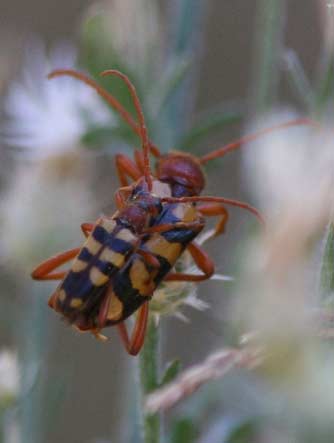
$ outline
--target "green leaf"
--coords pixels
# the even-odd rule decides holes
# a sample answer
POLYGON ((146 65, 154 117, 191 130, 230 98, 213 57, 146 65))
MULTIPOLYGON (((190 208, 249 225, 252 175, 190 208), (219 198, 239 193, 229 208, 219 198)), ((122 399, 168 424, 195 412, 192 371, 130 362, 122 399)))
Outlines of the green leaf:
POLYGON ((319 112, 326 109, 329 104, 330 100, 333 100, 334 94, 334 57, 331 57, 327 62, 325 67, 323 68, 323 72, 319 82, 319 85, 317 89, 316 100, 316 110, 319 112))
POLYGON ((189 57, 174 57, 169 63, 167 69, 163 73, 161 80, 152 88, 150 92, 147 100, 149 105, 153 110, 152 114, 156 115, 160 113, 164 108, 167 102, 180 85, 185 78, 191 66, 191 61, 189 57))
POLYGON ((236 427, 232 430, 230 434, 225 441, 225 443, 251 443, 257 441, 256 436, 257 438, 257 427, 256 423, 252 421, 248 421, 241 424, 236 427))
POLYGON ((162 386, 171 382, 179 373, 181 368, 181 364, 180 360, 176 359, 175 359, 167 365, 166 369, 161 381, 160 386, 162 386))
POLYGON ((139 82, 136 75, 124 61, 124 56, 114 48, 112 40, 112 34, 105 16, 103 12, 89 17, 83 24, 81 31, 81 42, 80 65, 87 70, 95 78, 98 83, 115 97, 130 113, 134 112, 133 102, 130 94, 122 79, 108 77, 102 78, 100 75, 101 72, 108 69, 116 69, 124 73, 129 76, 138 90, 139 82))
POLYGON ((193 420, 189 418, 181 418, 175 422, 172 426, 171 437, 171 443, 191 443, 195 442, 197 438, 199 433, 197 428, 195 425, 193 420))
POLYGON ((325 241, 325 245, 322 260, 320 279, 320 292, 323 299, 334 292, 334 222, 331 222, 328 227, 326 234, 325 241))
POLYGON ((138 141, 136 137, 133 133, 130 128, 126 127, 125 125, 121 125, 113 128, 109 126, 95 127, 90 129, 82 136, 81 141, 86 147, 91 148, 98 148, 109 146, 115 143, 115 141, 120 140, 127 143, 132 145, 138 143, 138 141))
POLYGON ((240 122, 243 116, 243 112, 239 109, 227 109, 225 107, 222 109, 216 109, 206 112, 197 122, 189 132, 184 135, 178 145, 179 149, 188 150, 194 150, 194 146, 198 145, 205 137, 214 132, 219 132, 228 126, 240 122))
POLYGON ((180 54, 185 53, 191 50, 194 43, 199 37, 198 34, 200 34, 202 30, 202 21, 205 16, 205 12, 206 2, 199 0, 181 0, 177 2, 174 2, 171 8, 174 12, 170 21, 170 50, 175 54, 180 54))

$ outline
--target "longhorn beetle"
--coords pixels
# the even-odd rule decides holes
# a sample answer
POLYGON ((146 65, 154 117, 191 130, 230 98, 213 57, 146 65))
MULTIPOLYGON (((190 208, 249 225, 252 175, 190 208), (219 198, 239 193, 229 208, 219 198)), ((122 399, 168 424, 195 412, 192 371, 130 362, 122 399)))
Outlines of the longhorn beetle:
POLYGON ((82 229, 87 238, 83 246, 57 255, 39 265, 32 273, 32 278, 40 280, 63 280, 49 300, 49 306, 59 312, 74 326, 81 331, 89 331, 102 340, 101 329, 116 324, 127 351, 135 356, 143 346, 148 317, 148 303, 161 281, 202 281, 210 278, 214 271, 214 264, 207 254, 193 241, 205 225, 204 216, 218 216, 219 220, 214 231, 214 236, 223 233, 229 216, 225 205, 236 206, 250 211, 263 223, 262 217, 256 209, 246 203, 220 197, 200 196, 205 184, 205 178, 202 166, 209 161, 222 156, 246 143, 274 130, 298 125, 313 124, 307 119, 297 119, 242 138, 201 157, 177 151, 162 155, 157 147, 149 140, 142 108, 134 86, 124 74, 114 70, 103 71, 102 76, 113 75, 121 78, 130 91, 138 117, 138 124, 113 96, 85 75, 72 70, 54 70, 48 78, 65 75, 73 77, 93 87, 121 116, 142 140, 142 151, 135 150, 134 161, 123 154, 116 154, 116 166, 121 186, 115 197, 118 210, 112 217, 102 217, 95 224, 83 223, 82 229), (189 274, 173 272, 173 267, 186 248, 202 274, 189 274), (124 321, 137 310, 139 310, 130 339, 124 321), (74 258, 69 272, 52 272, 58 267, 74 258), (150 152, 157 160, 156 171, 152 177, 149 158, 150 152), (128 179, 134 181, 130 186, 128 179))

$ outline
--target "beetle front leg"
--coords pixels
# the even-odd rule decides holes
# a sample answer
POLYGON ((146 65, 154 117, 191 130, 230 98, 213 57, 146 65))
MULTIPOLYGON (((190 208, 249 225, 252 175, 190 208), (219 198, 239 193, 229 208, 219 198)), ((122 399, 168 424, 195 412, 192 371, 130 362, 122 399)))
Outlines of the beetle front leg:
POLYGON ((132 192, 133 191, 133 187, 131 186, 126 186, 119 188, 115 193, 115 199, 116 205, 119 210, 123 209, 126 205, 126 201, 129 196, 132 192))
POLYGON ((147 328, 148 320, 148 314, 149 310, 148 301, 147 301, 139 308, 135 324, 130 339, 128 333, 127 328, 124 322, 117 324, 119 334, 126 349, 129 354, 134 356, 139 353, 144 343, 147 328))
POLYGON ((190 243, 187 248, 193 258, 196 265, 204 274, 198 275, 182 273, 170 273, 166 276, 164 281, 191 281, 196 282, 203 281, 208 279, 214 274, 215 266, 213 262, 206 252, 200 248, 196 243, 190 243))
POLYGON ((64 278, 66 274, 66 271, 53 273, 54 270, 77 256, 81 248, 75 248, 70 250, 60 253, 54 256, 43 262, 32 271, 31 277, 36 280, 60 280, 64 278))
POLYGON ((209 204, 199 205, 197 208, 199 212, 203 215, 208 216, 221 216, 221 217, 216 226, 213 235, 212 234, 213 237, 221 234, 224 233, 226 224, 229 218, 229 214, 227 210, 223 205, 215 203, 207 203, 209 204))

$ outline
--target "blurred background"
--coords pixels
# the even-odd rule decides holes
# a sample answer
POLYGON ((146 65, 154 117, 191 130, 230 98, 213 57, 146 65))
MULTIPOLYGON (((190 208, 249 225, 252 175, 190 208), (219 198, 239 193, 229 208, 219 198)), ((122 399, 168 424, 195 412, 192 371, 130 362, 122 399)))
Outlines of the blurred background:
MULTIPOLYGON (((38 263, 55 253, 82 244, 80 224, 114 210, 113 195, 118 186, 112 156, 118 152, 130 154, 138 141, 112 111, 87 87, 71 79, 45 80, 51 69, 73 67, 95 76, 104 69, 117 68, 127 73, 137 87, 145 109, 151 138, 163 150, 181 148, 196 154, 208 152, 239 136, 249 120, 279 108, 302 117, 310 112, 310 102, 298 88, 295 72, 301 66, 312 83, 318 81, 324 57, 325 1, 223 0, 173 0, 168 2, 149 0, 110 0, 97 4, 91 1, 1 0, 0 34, 1 154, 0 174, 1 244, 0 338, 3 349, 8 349, 9 371, 15 375, 17 360, 21 368, 4 402, 2 418, 3 441, 27 443, 139 442, 135 424, 133 361, 121 347, 115 330, 108 331, 109 343, 100 343, 89 335, 79 334, 65 324, 46 304, 56 283, 32 282, 28 274, 38 263)), ((210 305, 202 312, 186 305, 180 309, 190 322, 185 322, 174 316, 163 316, 160 323, 162 334, 161 353, 163 363, 178 357, 184 368, 200 361, 216 348, 232 343, 235 331, 230 322, 230 305, 237 283, 226 281, 209 281, 199 285, 198 297, 210 305)), ((223 436, 239 418, 253 415, 257 397, 255 379, 232 377, 230 381, 204 389, 194 402, 169 412, 165 424, 167 431, 180 418, 196 423, 196 439, 187 441, 228 442, 223 436)), ((258 228, 252 216, 238 209, 232 209, 226 234, 205 246, 216 263, 218 273, 238 278, 244 242, 258 228)), ((257 204, 256 197, 249 191, 240 162, 240 151, 208 165, 206 195, 217 195, 257 204)), ((133 112, 127 93, 117 80, 100 81, 133 112)), ((238 441, 288 441, 277 437, 271 436, 238 441)))

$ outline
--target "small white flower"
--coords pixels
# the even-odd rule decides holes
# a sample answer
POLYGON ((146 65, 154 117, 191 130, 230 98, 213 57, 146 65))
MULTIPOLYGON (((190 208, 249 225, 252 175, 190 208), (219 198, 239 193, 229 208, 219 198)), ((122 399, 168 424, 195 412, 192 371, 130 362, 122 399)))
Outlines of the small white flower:
POLYGON ((0 405, 5 403, 6 404, 14 399, 18 395, 19 387, 19 382, 20 378, 18 361, 17 356, 14 352, 9 350, 3 349, 0 353, 0 405))
POLYGON ((74 79, 65 77, 48 80, 47 75, 55 68, 74 68, 76 63, 76 51, 70 44, 62 44, 52 49, 48 55, 42 42, 36 39, 28 46, 23 63, 23 71, 20 79, 12 83, 5 101, 5 111, 7 122, 2 130, 4 142, 12 146, 24 149, 28 155, 39 158, 63 152, 76 146, 87 129, 88 125, 101 124, 111 124, 111 115, 107 108, 94 91, 87 86, 74 79))

